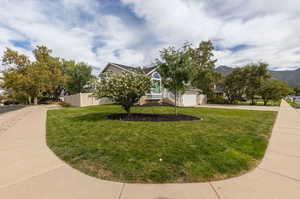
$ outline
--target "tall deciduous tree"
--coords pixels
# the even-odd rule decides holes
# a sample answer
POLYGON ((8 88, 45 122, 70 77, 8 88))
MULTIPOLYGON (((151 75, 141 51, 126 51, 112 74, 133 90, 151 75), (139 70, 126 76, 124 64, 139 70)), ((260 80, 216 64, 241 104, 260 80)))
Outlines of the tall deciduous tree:
POLYGON ((242 73, 244 76, 244 78, 246 86, 245 93, 247 97, 247 98, 251 100, 251 104, 254 105, 255 103, 255 97, 259 95, 259 91, 262 86, 263 82, 271 78, 271 75, 269 71, 267 70, 268 64, 264 63, 260 63, 256 64, 252 64, 246 65, 243 69, 242 73))
POLYGON ((2 72, 3 76, 2 81, 3 79, 2 87, 8 91, 10 95, 16 98, 27 98, 30 104, 32 98, 36 98, 41 90, 40 77, 38 74, 35 79, 35 74, 40 73, 35 70, 34 64, 30 61, 28 57, 10 49, 6 49, 3 56, 2 61, 3 65, 8 66, 8 68, 2 72))
POLYGON ((73 94, 85 92, 90 88, 88 86, 90 81, 95 78, 92 74, 92 67, 87 64, 82 62, 80 63, 76 63, 76 62, 72 60, 68 61, 67 60, 63 60, 62 62, 65 73, 67 80, 66 86, 66 90, 69 94, 73 94))
MULTIPOLYGON (((57 99, 61 93, 61 92, 65 85, 67 80, 62 69, 62 65, 60 60, 58 57, 54 57, 50 54, 52 54, 52 50, 47 48, 46 46, 37 46, 33 53, 36 61, 32 64, 36 67, 35 68, 36 71, 40 71, 41 75, 40 79, 41 79, 40 83, 44 91, 50 95, 50 97, 57 99)), ((35 78, 37 77, 33 77, 31 78, 35 78)))
POLYGON ((274 102, 282 99, 292 92, 292 91, 287 85, 287 84, 281 81, 277 80, 268 80, 263 82, 261 87, 259 91, 259 93, 262 98, 264 102, 264 105, 267 105, 270 100, 272 100, 274 102))
POLYGON ((66 90, 73 94, 86 91, 88 83, 93 79, 91 67, 84 63, 77 63, 74 61, 69 61, 61 60, 60 58, 52 56, 52 50, 47 48, 46 46, 38 46, 32 51, 35 59, 31 61, 28 57, 10 49, 6 49, 2 59, 2 63, 7 69, 3 71, 3 79, 2 87, 9 92, 12 97, 21 99, 27 98, 30 104, 33 98, 35 105, 38 101, 38 97, 42 95, 52 98, 57 99, 62 92, 66 90))
POLYGON ((213 51, 214 49, 213 45, 211 41, 202 41, 197 48, 190 48, 191 64, 191 71, 192 75, 191 80, 191 85, 196 88, 201 89, 203 93, 211 97, 214 93, 214 88, 215 86, 221 78, 221 75, 215 71, 215 64, 217 61, 214 57, 213 51))
POLYGON ((296 96, 300 96, 300 88, 294 88, 293 91, 294 89, 294 93, 296 96))
POLYGON ((233 70, 233 72, 226 76, 223 83, 224 91, 227 98, 228 102, 232 104, 237 102, 237 101, 241 100, 245 92, 246 84, 243 73, 243 69, 241 68, 237 68, 233 70))
POLYGON ((150 92, 151 85, 151 81, 149 77, 148 77, 143 74, 138 74, 127 72, 120 74, 106 74, 102 80, 98 84, 94 96, 100 99, 101 98, 106 97, 110 99, 114 102, 120 104, 127 113, 129 114, 132 106, 139 101, 141 97, 146 95, 146 93, 150 92))
POLYGON ((161 58, 156 60, 156 64, 159 68, 157 70, 161 76, 164 87, 171 91, 175 96, 175 112, 177 116, 177 102, 178 96, 184 93, 187 85, 189 82, 190 76, 190 72, 191 58, 189 49, 191 45, 186 44, 181 48, 177 49, 174 47, 170 47, 161 51, 161 58))

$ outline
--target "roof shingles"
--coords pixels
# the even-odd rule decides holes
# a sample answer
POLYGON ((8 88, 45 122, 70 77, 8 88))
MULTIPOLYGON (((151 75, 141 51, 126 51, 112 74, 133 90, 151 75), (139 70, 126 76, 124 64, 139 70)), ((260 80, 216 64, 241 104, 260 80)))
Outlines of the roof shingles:
POLYGON ((113 63, 109 63, 111 64, 119 67, 125 70, 137 73, 142 73, 147 74, 156 68, 156 66, 150 67, 141 68, 137 67, 133 67, 120 64, 113 63))

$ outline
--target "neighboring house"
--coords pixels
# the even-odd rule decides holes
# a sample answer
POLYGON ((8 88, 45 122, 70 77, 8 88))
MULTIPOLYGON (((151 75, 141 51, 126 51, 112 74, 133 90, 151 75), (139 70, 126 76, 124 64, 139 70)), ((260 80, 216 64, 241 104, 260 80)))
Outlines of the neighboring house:
POLYGON ((300 105, 300 96, 290 95, 288 95, 285 99, 289 101, 296 102, 294 103, 299 103, 300 105))
MULTIPOLYGON (((107 73, 120 74, 124 72, 141 73, 147 76, 151 77, 152 82, 153 82, 151 90, 148 94, 140 99, 140 104, 175 104, 175 98, 174 94, 169 91, 165 88, 163 86, 160 74, 156 71, 157 67, 138 68, 112 63, 108 63, 101 73, 100 78, 103 74, 107 73)), ((188 88, 184 94, 178 97, 177 102, 179 106, 194 106, 204 104, 206 103, 206 96, 201 94, 200 95, 200 90, 192 88, 188 88)))
POLYGON ((295 96, 297 97, 294 97, 293 101, 296 103, 300 104, 300 96, 295 96))

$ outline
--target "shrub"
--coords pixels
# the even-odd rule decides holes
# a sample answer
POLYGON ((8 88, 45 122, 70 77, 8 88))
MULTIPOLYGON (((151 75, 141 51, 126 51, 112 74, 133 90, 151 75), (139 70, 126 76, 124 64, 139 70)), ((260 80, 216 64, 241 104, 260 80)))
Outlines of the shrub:
POLYGON ((58 104, 63 107, 70 107, 72 106, 68 103, 64 102, 59 102, 58 104))
POLYGON ((16 100, 11 99, 9 100, 4 101, 4 105, 16 105, 21 104, 16 100))
POLYGON ((226 99, 222 96, 220 96, 214 95, 216 96, 212 96, 208 99, 208 103, 211 104, 227 104, 228 103, 226 99))
POLYGON ((46 96, 41 96, 39 99, 39 104, 50 104, 52 100, 50 97, 46 96))
POLYGON ((142 74, 138 74, 125 72, 121 74, 105 74, 104 78, 98 83, 94 96, 100 99, 101 98, 106 97, 117 103, 122 106, 122 107, 129 115, 130 109, 141 97, 146 95, 147 92, 150 92, 151 82, 150 78, 142 74))

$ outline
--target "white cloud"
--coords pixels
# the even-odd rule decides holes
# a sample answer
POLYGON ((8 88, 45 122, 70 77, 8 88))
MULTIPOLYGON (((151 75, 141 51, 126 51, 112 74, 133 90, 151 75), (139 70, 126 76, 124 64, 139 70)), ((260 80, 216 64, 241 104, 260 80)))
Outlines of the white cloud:
POLYGON ((216 0, 171 0, 173 2, 156 0, 149 1, 135 0, 122 0, 125 4, 130 5, 135 13, 139 16, 144 18, 147 24, 148 30, 153 32, 160 38, 162 43, 166 43, 170 45, 178 45, 187 40, 197 43, 203 40, 211 39, 226 50, 216 52, 219 63, 231 66, 240 66, 250 62, 259 61, 265 61, 272 65, 287 68, 300 65, 300 56, 295 53, 299 47, 300 15, 299 10, 300 2, 291 0, 284 1, 280 0, 268 1, 254 0, 250 1, 240 0, 226 0, 222 1, 216 0), (232 52, 227 49, 238 45, 247 45, 252 47, 242 51, 232 52))
MULTIPOLYGON (((5 46, 18 50, 20 49, 12 45, 11 40, 29 40, 33 46, 40 45, 45 45, 53 50, 54 55, 69 59, 73 59, 86 62, 98 68, 103 68, 107 62, 118 62, 128 64, 141 65, 145 60, 145 56, 137 49, 130 49, 130 46, 136 45, 141 39, 139 29, 126 27, 125 23, 117 16, 109 15, 104 15, 96 9, 96 1, 91 0, 87 1, 62 0, 59 4, 45 4, 35 1, 26 1, 22 2, 15 0, 6 1, 0 0, 2 4, 0 11, 0 23, 12 30, 0 29, 1 36, 0 41, 0 49, 2 53, 5 46), (93 16, 88 22, 82 22, 81 16, 77 16, 79 12, 89 12, 85 13, 93 16), (95 38, 99 38, 101 45, 97 46, 95 38), (52 12, 56 14, 48 16, 52 12), (61 10, 50 10, 59 8, 61 10), (26 10, 25 15, 22 11, 26 10)), ((22 53, 30 54, 30 50, 21 49, 22 53)))
POLYGON ((170 45, 181 46, 186 40, 196 44, 203 40, 211 39, 221 50, 214 52, 219 60, 218 64, 233 66, 238 66, 257 61, 266 61, 271 65, 285 69, 300 65, 300 15, 299 10, 300 2, 293 0, 274 0, 270 1, 252 0, 174 0, 170 1, 154 0, 149 1, 141 0, 121 0, 123 6, 129 6, 136 17, 141 19, 138 24, 129 22, 115 11, 109 11, 103 12, 106 0, 68 0, 44 1, 28 0, 24 1, 14 0, 0 0, 0 56, 6 46, 31 56, 30 50, 14 46, 12 40, 23 41, 30 41, 32 46, 43 44, 51 48, 56 56, 87 62, 102 69, 107 62, 116 62, 131 65, 147 65, 157 58, 161 49, 170 45), (239 45, 245 45, 250 47, 239 51, 230 51, 229 49, 239 45))

